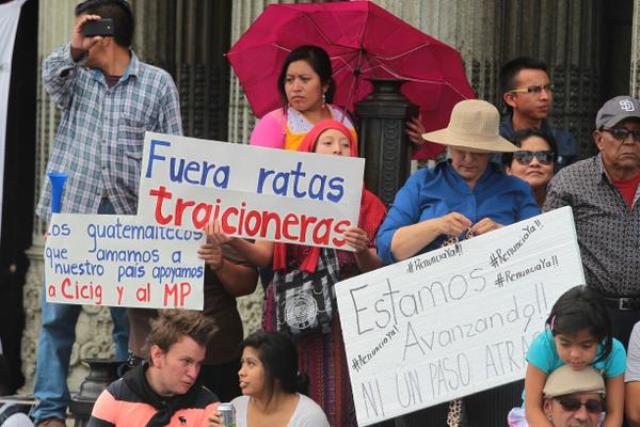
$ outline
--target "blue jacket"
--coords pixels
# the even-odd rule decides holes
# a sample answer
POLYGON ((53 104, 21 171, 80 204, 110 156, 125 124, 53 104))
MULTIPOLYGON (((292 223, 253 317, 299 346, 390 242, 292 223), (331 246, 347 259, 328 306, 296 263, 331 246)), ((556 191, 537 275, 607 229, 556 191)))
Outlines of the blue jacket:
MULTIPOLYGON (((578 160, 578 147, 573 135, 568 131, 552 127, 547 120, 543 120, 540 130, 544 133, 551 136, 554 140, 557 146, 556 161, 556 171, 578 160)), ((512 115, 510 114, 503 118, 499 128, 500 135, 508 140, 512 141, 515 132, 512 123, 512 115)))
MULTIPOLYGON (((378 254, 387 265, 396 262, 391 250, 391 241, 396 230, 402 227, 415 224, 422 221, 443 216, 454 211, 462 214, 475 224, 480 220, 487 217, 502 225, 508 225, 540 214, 540 210, 535 200, 531 189, 526 182, 500 172, 498 166, 490 163, 472 191, 466 182, 455 170, 448 161, 439 163, 434 169, 424 168, 415 172, 398 192, 385 220, 379 230, 376 241, 378 254)), ((418 252, 420 253, 436 249, 441 246, 445 236, 441 236, 418 252)))

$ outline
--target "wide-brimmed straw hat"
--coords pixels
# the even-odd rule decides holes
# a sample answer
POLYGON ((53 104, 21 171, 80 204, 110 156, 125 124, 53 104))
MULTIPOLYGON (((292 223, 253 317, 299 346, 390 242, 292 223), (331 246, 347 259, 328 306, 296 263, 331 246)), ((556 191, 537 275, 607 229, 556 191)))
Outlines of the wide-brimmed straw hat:
POLYGON ((490 103, 480 100, 462 100, 453 107, 448 127, 439 130, 422 134, 422 138, 429 141, 472 152, 512 152, 519 151, 518 147, 499 135, 499 124, 500 118, 498 110, 490 103))

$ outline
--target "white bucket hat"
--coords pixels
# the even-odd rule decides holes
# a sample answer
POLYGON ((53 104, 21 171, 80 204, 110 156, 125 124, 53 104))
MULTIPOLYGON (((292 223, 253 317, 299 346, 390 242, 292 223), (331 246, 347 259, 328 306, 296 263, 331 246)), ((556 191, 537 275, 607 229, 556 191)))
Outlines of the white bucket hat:
POLYGON ((519 151, 518 147, 499 135, 499 112, 493 105, 485 101, 472 99, 458 102, 453 108, 448 126, 439 130, 422 134, 422 138, 428 141, 468 151, 485 153, 492 152, 512 152, 519 151))

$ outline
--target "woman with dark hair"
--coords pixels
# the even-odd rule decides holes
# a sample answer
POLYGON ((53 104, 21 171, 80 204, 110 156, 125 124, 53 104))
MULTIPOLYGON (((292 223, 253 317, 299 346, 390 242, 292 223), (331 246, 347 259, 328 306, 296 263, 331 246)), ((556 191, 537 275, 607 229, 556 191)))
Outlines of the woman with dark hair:
POLYGON ((514 132, 513 144, 519 147, 519 150, 513 153, 505 153, 503 156, 503 163, 507 174, 523 179, 531 186, 539 206, 542 206, 546 197, 547 185, 553 176, 555 171, 555 155, 557 151, 556 144, 553 138, 547 134, 537 129, 527 129, 514 132))
POLYGON ((355 137, 354 126, 346 114, 340 109, 330 104, 335 88, 330 59, 326 51, 319 47, 306 45, 297 48, 290 52, 282 67, 277 83, 283 106, 265 115, 256 125, 251 135, 250 144, 260 146, 296 150, 306 135, 313 127, 317 123, 325 119, 334 119, 340 122, 352 131, 355 137))
MULTIPOLYGON (((288 337, 280 333, 256 332, 245 339, 243 345, 241 367, 238 373, 242 396, 236 398, 231 402, 236 410, 236 427, 252 427, 258 425, 300 427, 328 427, 329 423, 320 406, 302 393, 306 392, 308 379, 297 371, 297 348, 288 337)), ((216 413, 210 416, 210 427, 222 426, 220 414, 216 413)))

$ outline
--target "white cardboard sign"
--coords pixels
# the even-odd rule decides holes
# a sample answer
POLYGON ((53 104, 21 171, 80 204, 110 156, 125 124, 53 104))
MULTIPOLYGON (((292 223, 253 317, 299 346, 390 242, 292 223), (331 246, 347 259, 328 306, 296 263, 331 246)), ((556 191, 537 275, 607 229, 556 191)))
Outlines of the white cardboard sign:
POLYGON ((364 159, 279 150, 146 132, 142 164, 138 215, 162 225, 200 229, 212 219, 218 219, 224 232, 228 235, 350 250, 344 239, 344 233, 349 226, 357 224, 363 183, 364 159))
POLYGON ((451 246, 439 249, 336 284, 336 292, 354 399, 359 425, 368 425, 524 378, 526 352, 534 337, 543 330, 546 317, 557 298, 568 289, 585 282, 571 209, 565 207, 451 246))
POLYGON ((150 224, 134 216, 65 214, 52 214, 44 254, 47 301, 58 303, 155 308, 179 308, 201 310, 203 306, 203 288, 204 264, 197 256, 197 250, 203 238, 202 232, 150 224))
MULTIPOLYGON (((203 237, 202 228, 216 218, 228 235, 348 249, 343 235, 349 226, 358 222, 365 159, 276 150, 146 132, 137 216, 53 214, 44 253, 47 302, 154 308, 178 307, 188 309, 202 309, 204 265, 196 256, 203 237)), ((130 159, 133 168, 137 159, 130 159)))

